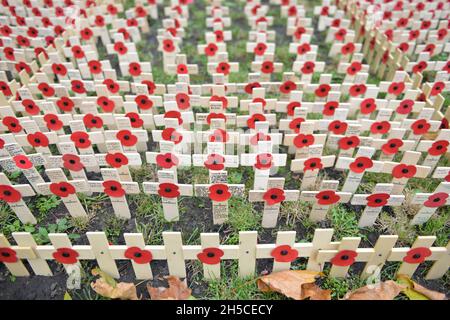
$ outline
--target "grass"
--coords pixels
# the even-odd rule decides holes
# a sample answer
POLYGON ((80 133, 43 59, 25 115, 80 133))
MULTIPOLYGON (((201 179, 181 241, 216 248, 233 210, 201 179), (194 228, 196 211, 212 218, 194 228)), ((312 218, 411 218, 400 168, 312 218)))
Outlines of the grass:
POLYGON ((342 299, 348 291, 353 291, 367 284, 357 275, 353 275, 345 278, 336 278, 326 277, 321 285, 320 285, 322 289, 328 289, 332 291, 331 295, 332 299, 342 299))
POLYGON ((224 240, 224 243, 229 244, 239 244, 239 231, 256 231, 261 230, 261 213, 257 212, 253 207, 253 205, 244 198, 240 198, 232 197, 229 201, 229 218, 226 224, 230 227, 225 231, 226 237, 224 240))
POLYGON ((330 210, 331 226, 334 230, 334 235, 336 239, 341 239, 344 237, 365 237, 361 232, 361 230, 358 226, 358 220, 355 212, 349 210, 342 205, 336 205, 330 210))

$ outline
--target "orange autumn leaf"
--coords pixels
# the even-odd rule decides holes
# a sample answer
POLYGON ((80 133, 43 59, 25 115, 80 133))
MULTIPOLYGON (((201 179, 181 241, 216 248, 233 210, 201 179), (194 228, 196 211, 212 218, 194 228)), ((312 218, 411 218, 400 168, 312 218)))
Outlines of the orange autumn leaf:
POLYGON ((278 292, 290 298, 297 300, 302 300, 309 297, 319 297, 320 295, 325 296, 324 294, 309 286, 304 291, 303 284, 313 284, 318 276, 321 274, 320 272, 303 270, 287 270, 274 273, 260 277, 257 281, 258 288, 264 292, 269 292, 273 291, 278 292))
POLYGON ((174 276, 169 276, 165 278, 168 280, 169 288, 161 287, 152 287, 148 282, 147 287, 148 291, 152 300, 186 300, 191 298, 191 294, 192 290, 188 288, 185 281, 181 281, 178 277, 174 276))
POLYGON ((302 299, 306 299, 308 298, 311 300, 331 300, 331 295, 332 291, 330 290, 326 290, 322 289, 314 283, 306 283, 302 285, 302 299))
POLYGON ((391 280, 386 281, 375 284, 368 285, 351 292, 349 292, 344 296, 343 300, 392 300, 403 290, 403 286, 391 280))

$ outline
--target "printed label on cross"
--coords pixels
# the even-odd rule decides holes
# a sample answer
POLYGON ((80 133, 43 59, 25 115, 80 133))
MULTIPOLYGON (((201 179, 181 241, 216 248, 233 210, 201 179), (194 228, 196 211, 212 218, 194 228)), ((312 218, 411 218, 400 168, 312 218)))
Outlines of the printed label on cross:
POLYGON ((442 129, 439 133, 435 140, 421 140, 416 149, 416 150, 422 152, 426 152, 427 154, 424 161, 423 161, 422 165, 432 167, 430 168, 434 169, 442 155, 446 154, 448 153, 448 149, 450 142, 450 129, 442 129))
POLYGON ((441 182, 440 184, 433 193, 416 193, 414 197, 411 202, 411 204, 422 205, 422 206, 412 219, 411 224, 415 225, 422 224, 428 221, 435 212, 440 208, 446 206, 450 204, 450 182, 441 182))

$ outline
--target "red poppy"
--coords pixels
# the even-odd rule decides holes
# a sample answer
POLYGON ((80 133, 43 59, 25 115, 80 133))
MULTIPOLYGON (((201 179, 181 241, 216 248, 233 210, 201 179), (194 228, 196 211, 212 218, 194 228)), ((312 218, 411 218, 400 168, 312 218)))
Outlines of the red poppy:
POLYGON ((271 154, 269 153, 266 153, 262 154, 258 154, 256 157, 256 162, 254 166, 256 168, 260 170, 269 169, 271 168, 272 164, 272 160, 273 158, 271 154))
POLYGON ((163 154, 158 154, 156 157, 156 163, 161 167, 167 169, 171 168, 178 165, 179 161, 177 157, 174 154, 170 153, 167 153, 163 154))
POLYGON ((176 73, 179 74, 188 74, 188 68, 186 64, 178 64, 177 67, 177 69, 176 73))
POLYGON ((272 188, 270 189, 269 189, 264 193, 263 198, 267 205, 274 205, 278 203, 280 203, 285 200, 284 190, 277 188, 272 188))
POLYGON ((256 146, 257 145, 259 141, 271 141, 271 139, 270 135, 267 135, 261 132, 258 132, 250 138, 250 144, 254 146, 256 146))
POLYGON ((225 114, 221 113, 212 113, 208 114, 208 115, 206 120, 209 125, 211 124, 212 119, 223 119, 226 123, 226 118, 225 114))
POLYGON ((67 69, 63 64, 53 63, 52 66, 52 70, 55 75, 59 75, 64 76, 67 74, 67 69))
POLYGON ((56 104, 61 110, 66 112, 70 112, 73 110, 74 106, 74 102, 68 97, 62 97, 58 100, 57 100, 56 104))
POLYGON ((295 108, 299 108, 301 107, 301 103, 297 101, 292 101, 294 102, 290 102, 287 106, 287 113, 289 116, 293 116, 295 112, 295 108))
POLYGON ((371 133, 376 134, 386 134, 391 129, 391 125, 389 121, 382 121, 378 122, 375 122, 371 125, 370 129, 371 133))
POLYGON ((214 56, 218 50, 218 46, 217 45, 213 43, 209 43, 205 48, 204 51, 205 55, 210 56, 214 56))
POLYGON ((211 247, 207 248, 204 248, 201 252, 197 254, 197 257, 202 263, 210 265, 214 265, 220 263, 221 258, 224 254, 223 250, 222 250, 218 248, 211 247))
POLYGON ((17 254, 16 253, 13 249, 5 247, 0 247, 0 262, 5 263, 16 263, 18 260, 17 254))
POLYGON ((262 121, 266 121, 266 117, 262 114, 258 113, 254 114, 247 120, 247 126, 252 129, 256 128, 255 127, 255 122, 262 121))
POLYGON ((82 170, 84 167, 84 165, 82 164, 79 156, 74 154, 65 154, 62 156, 63 164, 64 168, 68 169, 68 170, 77 172, 82 170))
POLYGON ((145 84, 147 86, 148 92, 149 94, 153 94, 156 88, 156 86, 154 82, 149 80, 143 80, 142 79, 141 84, 145 84))
POLYGON ((229 137, 228 133, 223 129, 215 129, 209 139, 210 142, 227 142, 229 137))
POLYGON ((24 106, 26 112, 31 115, 36 115, 40 113, 40 109, 33 100, 29 99, 26 99, 22 101, 22 105, 24 106))
POLYGON ((336 192, 332 190, 326 190, 318 192, 315 197, 317 200, 318 204, 323 205, 330 205, 336 203, 340 200, 340 196, 336 194, 336 192))
POLYGON ((55 92, 54 88, 47 84, 42 82, 43 83, 39 83, 38 88, 45 97, 49 97, 53 96, 55 92))
POLYGON ((262 85, 258 82, 251 82, 253 83, 249 83, 245 86, 244 91, 248 94, 252 94, 254 88, 260 88, 261 86, 262 85))
POLYGON ((210 99, 210 101, 213 101, 222 102, 222 106, 223 108, 227 108, 228 106, 228 101, 226 97, 222 96, 213 95, 210 99))
POLYGON ((128 31, 124 28, 120 28, 116 31, 119 33, 123 33, 122 34, 125 40, 128 40, 130 37, 130 35, 128 31))
POLYGON ((297 87, 295 83, 295 82, 289 80, 287 81, 286 81, 280 85, 279 89, 282 93, 287 94, 296 89, 297 87))
POLYGON ((175 143, 176 144, 180 143, 182 141, 183 137, 181 133, 177 132, 175 128, 167 128, 162 131, 162 138, 167 141, 171 141, 175 143))
POLYGON ((90 129, 95 128, 102 128, 103 126, 103 122, 102 118, 89 113, 90 114, 86 114, 83 118, 83 122, 86 127, 90 129))
POLYGON ((81 131, 75 131, 77 132, 73 132, 70 137, 71 141, 74 142, 76 147, 82 149, 88 148, 91 146, 91 142, 89 138, 89 134, 85 132, 81 131))
POLYGON ((302 55, 310 51, 311 49, 311 48, 310 44, 306 43, 304 43, 300 45, 297 48, 297 53, 298 55, 302 55))
POLYGON ((110 153, 106 154, 105 159, 106 161, 111 167, 116 168, 120 168, 120 167, 128 165, 128 160, 127 156, 122 153, 118 152, 119 153, 110 153))
POLYGON ((228 200, 231 196, 231 194, 227 185, 225 184, 214 184, 209 187, 209 198, 214 201, 217 202, 223 202, 228 200))
POLYGON ((303 74, 313 74, 314 72, 315 67, 315 63, 311 61, 305 61, 300 71, 303 74))
POLYGON ((0 139, 0 149, 3 149, 5 144, 5 142, 1 137, 0 139))
POLYGON ((418 38, 420 34, 420 31, 418 30, 410 30, 409 33, 409 38, 407 38, 411 41, 414 40, 418 38))
POLYGON ((228 75, 230 72, 230 65, 226 62, 220 62, 216 68, 216 72, 221 74, 228 75))
POLYGON ((447 36, 448 32, 446 28, 441 28, 443 29, 439 29, 437 33, 438 39, 440 41, 442 40, 447 36))
POLYGON ((20 61, 22 62, 19 62, 15 64, 15 68, 17 72, 22 72, 20 71, 24 70, 27 71, 25 72, 29 74, 31 73, 31 69, 29 65, 27 63, 20 61))
POLYGON ((399 148, 403 146, 403 141, 399 139, 389 139, 386 144, 382 145, 382 146, 381 150, 386 154, 395 154, 398 152, 399 148))
POLYGON ((12 92, 8 84, 4 81, 0 81, 0 91, 6 96, 11 96, 12 94, 12 92))
POLYGON ((138 141, 137 137, 133 134, 132 134, 130 130, 121 130, 117 132, 116 137, 121 143, 123 146, 127 146, 128 147, 136 145, 136 144, 138 141))
POLYGON ((128 49, 126 45, 122 42, 120 41, 115 43, 113 49, 114 47, 114 52, 115 50, 118 54, 123 55, 127 53, 128 49))
POLYGON ((415 135, 421 135, 427 133, 431 126, 425 119, 418 119, 420 120, 416 120, 411 126, 411 129, 415 135))
POLYGON ((340 41, 344 40, 344 38, 346 35, 347 34, 347 30, 344 28, 342 28, 338 30, 334 35, 336 40, 340 41))
POLYGON ((298 134, 294 139, 293 143, 297 148, 301 148, 308 147, 313 144, 315 140, 313 135, 311 134, 306 134, 308 135, 302 134, 298 134))
POLYGON ((407 100, 403 100, 396 109, 396 112, 403 115, 408 114, 412 111, 414 105, 414 101, 410 99, 405 99, 407 100))
POLYGON ((433 208, 440 207, 446 205, 447 200, 449 196, 449 194, 444 192, 439 192, 429 196, 427 200, 424 202, 424 206, 433 208))
POLYGON ((79 254, 74 250, 70 248, 58 248, 52 255, 55 260, 63 264, 74 264, 78 262, 78 258, 79 254))
POLYGON ((142 74, 141 65, 139 63, 135 62, 131 62, 129 65, 128 70, 129 74, 133 76, 138 76, 142 74))
POLYGON ((80 34, 83 40, 89 40, 93 35, 93 33, 91 29, 89 28, 85 28, 81 30, 80 34))
POLYGON ((216 37, 216 42, 223 42, 224 40, 224 34, 222 30, 217 30, 215 31, 214 32, 214 33, 216 37))
POLYGON ((397 96, 403 93, 403 92, 405 88, 405 84, 402 82, 394 82, 390 84, 388 89, 388 93, 397 96))
POLYGON ((445 72, 450 73, 450 61, 448 61, 444 66, 442 69, 442 71, 447 71, 445 72))
POLYGON ((331 121, 328 127, 328 130, 334 133, 335 134, 343 134, 346 132, 348 125, 346 122, 342 122, 338 120, 331 121))
POLYGON ((27 135, 27 140, 30 145, 34 147, 48 147, 49 143, 49 141, 46 135, 41 132, 36 132, 27 135))
POLYGON ((413 73, 419 73, 423 71, 427 68, 428 64, 424 61, 420 61, 420 62, 415 65, 414 65, 412 69, 413 73))
POLYGON ((163 50, 166 52, 173 52, 175 49, 175 47, 172 40, 168 39, 164 39, 166 40, 163 40, 163 50))
POLYGON ((434 84, 430 92, 430 94, 431 96, 435 96, 441 93, 445 88, 445 83, 441 81, 435 83, 434 84))
POLYGON ((355 261, 355 259, 358 255, 356 251, 350 250, 341 250, 330 260, 331 264, 338 266, 345 267, 352 265, 355 261))
POLYGON ((300 26, 298 27, 297 28, 294 33, 294 37, 297 39, 299 39, 303 36, 302 35, 306 33, 306 29, 304 27, 300 26))
POLYGON ((136 19, 134 18, 130 18, 126 20, 126 23, 128 27, 137 27, 138 25, 138 23, 136 19))
POLYGON ((360 140, 358 136, 352 136, 348 137, 344 137, 339 140, 338 144, 340 149, 347 150, 358 147, 360 143, 360 140))
POLYGON ((9 185, 0 185, 0 200, 2 200, 8 203, 15 203, 21 200, 22 198, 21 193, 18 191, 13 187, 9 185))
POLYGON ((395 166, 392 171, 392 176, 396 178, 412 178, 416 174, 417 170, 416 166, 413 165, 399 164, 395 166))
POLYGON ((102 65, 100 61, 94 60, 92 60, 88 62, 88 66, 91 73, 94 74, 100 74, 102 71, 102 65))
POLYGON ((125 191, 122 187, 121 183, 117 181, 113 180, 106 180, 108 181, 104 181, 102 184, 104 188, 104 193, 111 197, 121 197, 125 195, 125 191))
POLYGON ((209 169, 210 170, 223 170, 225 166, 224 164, 225 162, 225 158, 222 156, 218 154, 212 154, 208 155, 206 160, 204 163, 205 167, 209 169))
POLYGON ((5 56, 8 60, 15 61, 14 49, 10 47, 5 47, 3 51, 5 56))
POLYGON ((113 93, 117 93, 120 89, 120 86, 114 80, 110 79, 105 79, 103 82, 104 86, 105 84, 109 92, 113 93))
POLYGON ((403 52, 407 52, 409 48, 409 44, 406 42, 404 42, 402 43, 397 47, 403 52))
POLYGON ((179 188, 176 184, 170 183, 160 183, 159 186, 158 194, 162 197, 169 198, 175 198, 179 196, 180 196, 179 188))
POLYGON ((402 260, 407 263, 414 264, 419 264, 424 262, 427 257, 431 256, 432 253, 430 249, 425 247, 417 247, 411 249, 407 252, 405 256, 402 260))
POLYGON ((298 251, 290 246, 288 245, 280 245, 276 247, 271 251, 271 255, 274 259, 274 261, 279 262, 291 262, 295 260, 298 256, 298 251))
POLYGON ((86 93, 87 90, 85 89, 84 84, 82 81, 78 80, 72 80, 71 83, 71 90, 75 92, 76 93, 83 94, 81 93, 86 93))
POLYGON ((55 183, 51 183, 49 188, 52 193, 60 197, 65 198, 76 193, 74 186, 67 182, 62 181, 64 182, 55 183))
POLYGON ((333 116, 336 110, 339 106, 339 102, 337 101, 328 101, 324 106, 324 108, 322 112, 325 115, 329 116, 333 116))
POLYGON ((304 120, 306 119, 299 117, 290 121, 289 125, 290 126, 288 127, 296 133, 300 133, 301 123, 306 121, 304 120))
POLYGON ((274 65, 272 61, 264 61, 261 66, 261 72, 266 74, 270 74, 274 72, 274 65))
POLYGON ((253 51, 256 56, 260 56, 264 55, 264 54, 267 49, 267 45, 264 43, 258 43, 255 47, 253 51))
POLYGON ((424 29, 428 29, 431 25, 431 21, 425 20, 421 22, 421 27, 419 28, 424 29))
POLYGON ((134 100, 140 109, 144 110, 148 110, 152 108, 153 106, 153 101, 149 99, 146 95, 137 95, 134 100))
POLYGON ((143 250, 138 247, 128 247, 124 254, 125 258, 132 260, 134 263, 139 264, 147 264, 151 262, 153 258, 151 252, 147 250, 143 250))
POLYGON ((318 170, 322 169, 323 167, 323 165, 320 158, 310 158, 306 160, 305 159, 304 165, 304 169, 303 169, 305 172, 309 170, 313 171, 317 169, 318 170))
POLYGON ((390 195, 386 193, 375 193, 377 194, 373 194, 366 197, 367 205, 367 206, 372 207, 381 207, 386 205, 390 197, 390 195))
POLYGON ((181 125, 183 122, 182 116, 180 112, 175 110, 173 110, 165 112, 164 117, 164 119, 176 119, 178 120, 178 124, 181 125))
POLYGON ((85 54, 83 50, 80 46, 76 45, 71 48, 71 49, 73 56, 77 59, 81 59, 85 57, 85 54))
POLYGON ((3 118, 2 123, 7 127, 10 132, 15 133, 22 131, 22 127, 20 124, 18 119, 14 117, 10 116, 7 116, 3 118))
POLYGON ((350 96, 355 97, 360 95, 364 95, 365 94, 367 89, 366 85, 362 84, 354 84, 349 88, 349 92, 350 96))
POLYGON ((17 40, 17 44, 22 47, 29 47, 30 45, 30 40, 28 38, 21 35, 18 35, 16 39, 17 40))
POLYGON ((348 67, 346 71, 348 75, 352 75, 352 76, 361 71, 362 67, 362 66, 361 62, 355 61, 354 62, 353 61, 349 67, 348 67))
POLYGON ((433 156, 438 156, 443 154, 447 152, 449 144, 449 141, 443 140, 438 140, 440 141, 435 141, 432 145, 428 150, 428 153, 433 156))
POLYGON ((177 104, 178 108, 182 110, 188 109, 190 106, 190 98, 187 94, 183 93, 177 93, 175 97, 177 104))
POLYGON ((29 169, 33 167, 33 164, 26 155, 17 155, 13 157, 13 161, 14 161, 16 166, 21 169, 29 169))
POLYGON ((362 173, 367 169, 369 169, 373 167, 373 162, 370 158, 366 157, 357 157, 349 166, 350 170, 353 172, 358 173, 362 173))
POLYGON ((140 117, 138 113, 133 112, 129 112, 124 116, 130 119, 130 123, 133 129, 134 128, 140 128, 142 127, 144 123, 142 119, 140 117))
POLYGON ((354 44, 350 42, 350 43, 345 44, 341 49, 341 54, 345 55, 352 54, 355 50, 356 48, 354 44))
POLYGON ((315 95, 318 97, 326 97, 331 89, 331 86, 327 84, 320 84, 315 91, 315 95))

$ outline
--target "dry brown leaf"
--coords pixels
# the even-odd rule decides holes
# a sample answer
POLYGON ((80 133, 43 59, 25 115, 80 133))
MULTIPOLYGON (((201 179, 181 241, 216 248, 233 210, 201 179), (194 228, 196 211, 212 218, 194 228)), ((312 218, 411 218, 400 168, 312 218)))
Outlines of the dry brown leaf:
POLYGON ((185 281, 181 281, 178 277, 174 276, 169 276, 165 278, 168 280, 169 288, 161 287, 152 287, 148 282, 147 287, 148 291, 152 300, 186 300, 190 298, 192 290, 188 288, 185 281))
POLYGON ((362 287, 352 292, 348 292, 343 299, 346 300, 392 300, 401 292, 404 287, 392 280, 387 281, 362 287))
POLYGON ((311 300, 331 300, 331 290, 326 290, 322 289, 314 283, 306 283, 302 285, 302 299, 306 299, 308 298, 311 300))
POLYGON ((410 279, 407 275, 398 275, 397 280, 401 283, 406 285, 403 291, 411 300, 446 300, 446 294, 442 293, 428 289, 424 287, 410 279))
POLYGON ((120 282, 115 285, 115 288, 103 280, 103 278, 98 278, 95 282, 91 282, 92 289, 100 295, 109 298, 113 299, 130 300, 138 300, 136 289, 135 285, 132 283, 128 283, 120 282))
POLYGON ((270 275, 263 276, 258 279, 257 284, 259 289, 264 292, 268 292, 273 291, 281 293, 287 297, 292 298, 296 300, 301 300, 305 298, 304 294, 302 292, 302 285, 308 283, 314 283, 316 279, 321 273, 319 272, 304 270, 287 270, 283 271, 269 274, 270 275))

